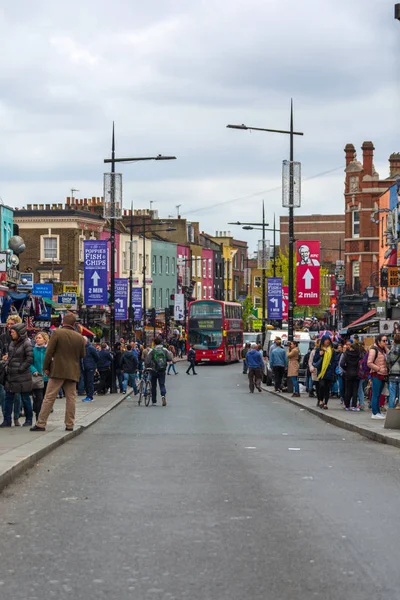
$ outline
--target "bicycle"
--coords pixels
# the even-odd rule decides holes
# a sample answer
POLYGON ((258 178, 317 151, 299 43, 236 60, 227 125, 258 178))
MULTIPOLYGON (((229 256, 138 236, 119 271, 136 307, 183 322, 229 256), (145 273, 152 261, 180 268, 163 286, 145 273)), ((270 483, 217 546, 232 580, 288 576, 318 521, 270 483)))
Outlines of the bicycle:
POLYGON ((152 369, 145 369, 143 372, 142 377, 140 382, 139 391, 138 405, 140 406, 141 402, 144 397, 144 403, 146 407, 149 406, 152 395, 152 390, 151 375, 152 369))

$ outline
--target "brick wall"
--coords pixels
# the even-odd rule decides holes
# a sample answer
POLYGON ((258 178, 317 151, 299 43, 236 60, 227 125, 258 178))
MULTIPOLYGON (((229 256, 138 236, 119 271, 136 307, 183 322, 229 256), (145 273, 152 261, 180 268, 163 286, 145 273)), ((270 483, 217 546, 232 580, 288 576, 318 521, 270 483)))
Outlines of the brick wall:
MULTIPOLYGON (((295 216, 294 221, 294 231, 296 240, 319 240, 321 243, 321 255, 322 263, 328 264, 336 262, 339 258, 340 252, 339 253, 340 241, 342 248, 342 260, 344 259, 345 237, 345 214, 337 215, 307 215, 295 216)), ((280 246, 283 252, 287 254, 289 240, 288 233, 288 217, 284 216, 280 218, 280 246)))

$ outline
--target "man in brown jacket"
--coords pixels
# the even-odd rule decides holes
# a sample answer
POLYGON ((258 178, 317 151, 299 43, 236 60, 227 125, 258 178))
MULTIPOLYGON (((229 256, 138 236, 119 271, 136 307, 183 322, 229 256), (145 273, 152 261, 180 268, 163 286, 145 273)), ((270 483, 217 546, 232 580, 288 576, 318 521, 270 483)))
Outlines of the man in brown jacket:
POLYGON ((43 366, 44 372, 49 378, 46 393, 36 425, 30 431, 45 431, 47 420, 52 409, 60 388, 64 388, 66 399, 65 424, 67 431, 72 431, 75 419, 76 397, 76 384, 80 378, 80 361, 85 355, 85 346, 83 336, 74 330, 76 319, 75 314, 67 313, 64 318, 62 327, 54 331, 49 340, 43 366))

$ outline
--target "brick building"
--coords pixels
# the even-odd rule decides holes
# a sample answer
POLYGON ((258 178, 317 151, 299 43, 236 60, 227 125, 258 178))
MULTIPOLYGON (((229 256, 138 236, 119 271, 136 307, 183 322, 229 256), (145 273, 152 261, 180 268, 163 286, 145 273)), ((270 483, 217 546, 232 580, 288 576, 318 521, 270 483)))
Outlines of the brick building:
POLYGON ((389 159, 390 170, 388 179, 381 180, 374 166, 374 147, 372 142, 368 141, 363 143, 362 150, 363 154, 362 163, 358 161, 354 144, 347 144, 345 148, 346 163, 345 192, 345 204, 346 226, 345 245, 346 293, 362 294, 371 281, 371 277, 379 271, 379 257, 381 240, 379 234, 379 217, 372 222, 373 212, 380 208, 380 200, 388 189, 395 183, 400 174, 400 154, 392 154, 389 159))
MULTIPOLYGON (((296 215, 294 219, 294 232, 296 240, 319 240, 321 243, 321 264, 328 266, 328 267, 340 259, 344 260, 345 236, 345 214, 328 215, 313 214, 311 215, 296 215), (340 252, 340 245, 342 250, 342 255, 340 252)), ((289 237, 288 232, 288 216, 280 216, 280 247, 283 253, 287 254, 288 250, 289 237)))
POLYGON ((241 296, 246 297, 246 288, 244 280, 245 266, 247 263, 247 257, 248 249, 247 242, 234 239, 230 231, 217 231, 215 236, 208 236, 217 243, 222 246, 224 261, 225 298, 230 301, 237 300, 241 296))

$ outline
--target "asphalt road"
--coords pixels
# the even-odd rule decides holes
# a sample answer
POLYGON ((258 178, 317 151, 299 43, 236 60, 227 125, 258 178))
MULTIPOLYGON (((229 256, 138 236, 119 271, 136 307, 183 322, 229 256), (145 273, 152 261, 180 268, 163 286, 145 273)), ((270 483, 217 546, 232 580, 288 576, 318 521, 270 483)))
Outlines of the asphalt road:
POLYGON ((179 364, 180 375, 168 377, 168 407, 138 407, 128 400, 82 435, 54 452, 0 495, 0 598, 16 600, 70 599, 157 600, 331 600, 393 600, 400 597, 399 506, 400 450, 377 444, 327 424, 275 396, 263 392, 250 395, 240 366, 199 368, 199 375, 187 377, 179 364))

